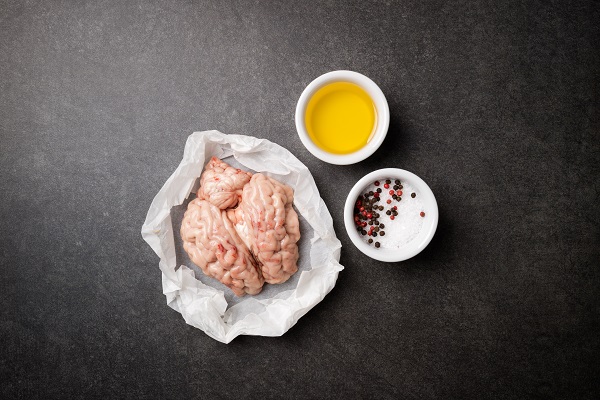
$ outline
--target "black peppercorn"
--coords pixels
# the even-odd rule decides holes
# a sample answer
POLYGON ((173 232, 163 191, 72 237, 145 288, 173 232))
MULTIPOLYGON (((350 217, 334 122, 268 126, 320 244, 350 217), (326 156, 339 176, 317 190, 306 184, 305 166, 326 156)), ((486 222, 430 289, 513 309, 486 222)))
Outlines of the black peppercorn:
POLYGON ((375 242, 375 247, 378 248, 380 247, 380 243, 379 242, 375 242))
POLYGON ((414 193, 411 193, 411 197, 414 198, 416 197, 416 193, 412 192, 414 193))
POLYGON ((384 230, 385 226, 384 224, 380 224, 379 226, 382 230, 383 228, 384 230))
POLYGON ((380 234, 380 236, 385 236, 385 231, 382 231, 378 234, 380 234))

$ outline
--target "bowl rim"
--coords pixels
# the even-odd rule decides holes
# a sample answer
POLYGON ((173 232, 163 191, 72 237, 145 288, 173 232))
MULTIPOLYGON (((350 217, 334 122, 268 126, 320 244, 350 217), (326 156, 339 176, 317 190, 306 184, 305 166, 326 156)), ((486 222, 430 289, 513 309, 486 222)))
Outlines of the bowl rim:
POLYGON ((376 83, 366 76, 355 71, 343 70, 336 70, 324 74, 318 77, 308 84, 301 94, 297 103, 295 114, 295 123, 297 132, 303 144, 311 154, 323 161, 333 164, 340 165, 347 165, 357 163, 371 156, 380 146, 386 137, 389 126, 390 117, 389 106, 384 94, 376 83), (306 108, 310 99, 315 92, 322 87, 327 84, 340 81, 353 83, 364 89, 372 99, 377 110, 377 127, 373 136, 367 145, 355 152, 347 154, 333 154, 319 148, 311 139, 306 129, 304 118, 306 108))
POLYGON ((413 257, 420 253, 431 241, 436 231, 439 219, 439 212, 436 199, 432 191, 425 181, 415 174, 406 170, 395 168, 383 168, 372 172, 366 175, 355 184, 350 191, 347 197, 344 208, 344 222, 347 233, 354 245, 364 254, 376 260, 386 262, 395 262, 404 261, 413 257), (418 236, 406 245, 397 249, 378 249, 365 243, 359 234, 355 226, 353 213, 356 200, 363 190, 370 185, 376 180, 385 179, 394 179, 396 178, 408 182, 417 189, 426 204, 427 216, 427 224, 424 224, 418 236))

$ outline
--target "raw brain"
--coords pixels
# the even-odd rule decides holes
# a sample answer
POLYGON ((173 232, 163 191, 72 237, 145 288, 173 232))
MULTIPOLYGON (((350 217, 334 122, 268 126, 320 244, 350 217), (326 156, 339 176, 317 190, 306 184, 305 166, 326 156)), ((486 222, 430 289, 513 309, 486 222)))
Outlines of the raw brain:
POLYGON ((194 263, 199 266, 206 275, 217 279, 232 289, 236 295, 241 296, 246 293, 255 294, 260 292, 264 282, 261 272, 257 267, 255 260, 237 234, 231 222, 227 217, 225 212, 204 200, 197 198, 189 204, 182 223, 181 232, 184 248, 194 263))
POLYGON ((297 271, 298 250, 297 242, 300 238, 298 217, 292 206, 294 193, 290 187, 259 173, 253 175, 230 166, 214 156, 209 162, 201 177, 198 198, 190 202, 181 226, 181 234, 184 244, 184 248, 193 262, 199 266, 205 274, 217 279, 232 289, 236 295, 255 294, 260 292, 264 283, 284 283, 297 271))
POLYGON ((298 218, 296 213, 292 207, 293 197, 293 192, 291 188, 261 174, 255 174, 248 184, 244 186, 241 203, 237 209, 228 211, 231 220, 235 222, 235 227, 240 236, 255 256, 261 268, 263 276, 266 282, 275 284, 287 281, 291 275, 297 271, 298 249, 296 243, 300 238, 298 218))
POLYGON ((201 176, 200 183, 200 188, 198 192, 198 197, 205 199, 215 206, 221 209, 225 209, 236 206, 241 196, 244 185, 250 181, 252 174, 232 167, 216 157, 212 157, 201 176))

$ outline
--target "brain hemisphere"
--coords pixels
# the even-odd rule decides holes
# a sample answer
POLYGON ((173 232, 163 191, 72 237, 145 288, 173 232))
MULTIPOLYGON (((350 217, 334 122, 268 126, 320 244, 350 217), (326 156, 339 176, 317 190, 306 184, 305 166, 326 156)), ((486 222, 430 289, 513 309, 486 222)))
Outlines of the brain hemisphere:
POLYGON ((181 233, 184 243, 184 248, 194 263, 198 265, 206 275, 217 279, 232 289, 236 295, 255 294, 260 292, 264 283, 283 283, 297 271, 298 251, 297 243, 300 238, 298 216, 292 206, 294 193, 290 187, 262 174, 252 174, 232 167, 216 157, 212 157, 201 176, 197 199, 190 202, 182 223, 181 233))
POLYGON ((225 209, 236 206, 241 196, 244 185, 249 182, 252 175, 251 173, 237 169, 222 161, 216 157, 212 157, 201 176, 200 183, 200 187, 198 191, 198 197, 207 200, 213 205, 221 209, 225 209))
POLYGON ((194 263, 200 267, 205 274, 218 280, 232 289, 236 295, 241 296, 245 294, 256 294, 260 292, 264 283, 261 269, 257 268, 256 262, 238 235, 231 221, 227 218, 226 213, 203 199, 197 198, 190 203, 182 221, 181 234, 185 249, 194 263))
POLYGON ((262 174, 254 174, 249 182, 244 187, 240 204, 236 210, 231 210, 228 214, 235 223, 236 230, 251 250, 260 265, 264 279, 269 283, 280 283, 284 282, 297 271, 298 248, 296 243, 300 237, 298 218, 296 213, 292 207, 293 197, 293 190, 288 186, 280 183, 262 174))

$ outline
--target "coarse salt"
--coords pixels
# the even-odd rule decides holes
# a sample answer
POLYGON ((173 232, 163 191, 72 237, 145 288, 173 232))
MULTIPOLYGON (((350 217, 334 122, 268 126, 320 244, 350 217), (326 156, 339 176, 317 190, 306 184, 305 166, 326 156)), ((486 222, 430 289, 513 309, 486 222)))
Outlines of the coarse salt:
MULTIPOLYGON (((375 239, 366 235, 361 237, 366 243, 370 239, 380 242, 380 247, 394 249, 399 248, 407 244, 417 237, 422 227, 424 218, 420 216, 421 212, 426 211, 421 200, 418 192, 408 183, 402 182, 402 192, 401 201, 394 200, 387 190, 383 190, 380 194, 381 200, 376 204, 384 206, 384 210, 379 212, 380 216, 378 219, 379 223, 385 225, 385 236, 378 235, 375 239), (392 221, 391 215, 386 215, 386 210, 391 210, 394 205, 398 214, 392 221), (412 198, 411 193, 416 193, 415 198, 412 198), (387 199, 391 200, 391 204, 387 204, 387 199)), ((378 186, 372 184, 362 192, 367 193, 370 191, 376 192, 378 186)))

